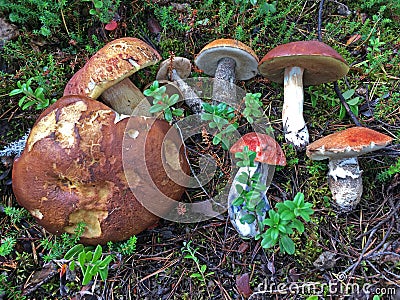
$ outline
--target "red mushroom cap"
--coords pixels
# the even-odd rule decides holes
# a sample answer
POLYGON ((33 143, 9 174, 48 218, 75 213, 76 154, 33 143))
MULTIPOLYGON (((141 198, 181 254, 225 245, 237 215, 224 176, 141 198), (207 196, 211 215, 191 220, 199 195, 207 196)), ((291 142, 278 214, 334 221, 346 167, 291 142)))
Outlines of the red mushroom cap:
POLYGON ((378 150, 386 146, 393 140, 391 137, 368 128, 364 127, 353 127, 326 136, 318 140, 307 146, 306 154, 311 160, 336 159, 355 157, 372 151, 378 150))
POLYGON ((283 81, 285 68, 290 67, 300 67, 304 69, 303 79, 304 85, 316 85, 328 82, 332 82, 343 77, 347 74, 349 67, 342 56, 329 46, 324 43, 315 41, 300 41, 279 45, 268 52, 261 60, 258 67, 260 74, 275 82, 282 83, 283 81))
POLYGON ((256 152, 256 156, 255 161, 267 164, 273 165, 277 165, 286 166, 286 158, 279 144, 270 136, 266 134, 252 132, 246 134, 239 139, 230 149, 231 153, 241 152, 245 146, 248 146, 249 150, 256 152))

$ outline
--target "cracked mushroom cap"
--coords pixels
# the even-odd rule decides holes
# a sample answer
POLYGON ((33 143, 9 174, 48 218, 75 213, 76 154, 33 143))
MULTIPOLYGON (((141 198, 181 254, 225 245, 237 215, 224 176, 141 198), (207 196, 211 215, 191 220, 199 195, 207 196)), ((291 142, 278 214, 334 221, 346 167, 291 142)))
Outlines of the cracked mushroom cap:
POLYGON ((103 91, 116 84, 141 69, 155 64, 161 60, 161 57, 156 50, 141 40, 136 38, 128 37, 113 40, 107 44, 91 57, 87 63, 70 79, 65 88, 64 92, 64 96, 69 95, 84 95, 96 99, 101 95, 103 91))
POLYGON ((249 150, 256 152, 256 156, 255 161, 271 165, 277 165, 286 166, 286 158, 279 144, 270 136, 266 134, 262 134, 254 132, 246 134, 239 139, 230 149, 230 153, 235 153, 243 151, 244 147, 248 146, 249 150))
POLYGON ((383 148, 389 144, 393 139, 386 135, 365 127, 353 127, 326 136, 314 142, 307 146, 306 153, 309 158, 313 160, 336 159, 342 159, 354 157, 383 148))
POLYGON ((195 63, 199 69, 203 70, 204 73, 210 76, 214 76, 220 59, 228 57, 234 59, 236 63, 236 78, 239 80, 247 80, 252 78, 258 74, 257 68, 259 59, 255 53, 251 48, 239 41, 231 39, 218 39, 205 46, 199 53, 195 59, 195 63))
POLYGON ((182 57, 173 57, 172 59, 170 58, 163 61, 160 65, 158 72, 156 76, 156 80, 168 80, 170 79, 169 72, 173 69, 175 69, 181 79, 185 79, 188 78, 191 72, 191 68, 192 66, 190 60, 186 58, 182 57), (171 63, 172 61, 172 65, 171 67, 171 63))
POLYGON ((283 83, 284 73, 285 68, 290 67, 300 67, 304 69, 303 80, 304 85, 316 85, 328 82, 333 82, 343 77, 347 74, 349 67, 342 56, 329 46, 324 43, 313 40, 311 41, 300 41, 279 45, 268 52, 261 60, 258 67, 260 74, 272 81, 279 83, 283 83))
MULTIPOLYGON (((14 163, 12 175, 14 193, 19 204, 27 209, 36 218, 37 222, 53 234, 72 233, 80 221, 87 224, 81 242, 88 244, 104 244, 109 241, 121 241, 139 233, 158 222, 159 217, 148 211, 134 195, 132 190, 139 190, 144 199, 150 194, 154 197, 155 191, 178 201, 185 189, 167 177, 167 172, 172 172, 179 167, 187 173, 189 168, 181 150, 179 134, 164 140, 165 136, 171 127, 167 122, 150 118, 136 116, 134 121, 129 122, 134 127, 127 129, 128 118, 120 119, 118 115, 107 106, 95 100, 82 96, 65 96, 44 111, 36 122, 29 136, 25 150, 14 163), (179 161, 174 162, 171 171, 163 163, 163 145, 168 144, 169 151, 175 149, 177 153, 174 157, 179 161), (130 161, 132 167, 128 170, 123 168, 122 148, 123 137, 130 134, 130 142, 124 158, 130 161), (149 174, 157 188, 150 187, 140 179, 149 174), (137 177, 137 185, 129 187, 126 175, 137 177)), ((158 204, 168 214, 171 205, 160 200, 158 204)))

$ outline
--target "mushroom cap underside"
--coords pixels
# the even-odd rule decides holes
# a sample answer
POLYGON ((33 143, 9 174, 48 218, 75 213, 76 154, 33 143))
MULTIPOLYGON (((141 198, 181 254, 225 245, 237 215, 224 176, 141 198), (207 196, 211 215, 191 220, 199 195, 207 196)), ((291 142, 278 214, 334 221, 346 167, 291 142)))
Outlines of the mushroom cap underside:
POLYGON ((349 70, 349 67, 342 56, 329 46, 319 41, 299 41, 277 46, 266 54, 261 60, 258 67, 259 73, 272 81, 279 83, 283 83, 284 73, 285 68, 292 67, 300 67, 304 69, 303 80, 303 85, 316 85, 328 82, 333 82, 345 76, 349 70))
POLYGON ((314 142, 307 146, 306 153, 309 158, 313 160, 334 159, 341 159, 359 156, 372 151, 378 150, 388 145, 393 140, 391 137, 371 129, 364 127, 353 127, 326 136, 314 142))
POLYGON ((258 74, 257 68, 259 59, 255 53, 251 48, 239 41, 231 39, 219 39, 210 43, 203 48, 195 58, 195 63, 199 69, 200 69, 206 74, 214 77, 219 61, 223 58, 229 57, 235 60, 236 64, 235 72, 237 80, 247 80, 252 78, 258 74))
POLYGON ((248 146, 249 150, 256 152, 256 156, 255 161, 272 165, 277 165, 286 166, 286 159, 285 155, 280 146, 272 137, 266 134, 252 132, 244 135, 230 148, 230 153, 235 153, 243 151, 244 147, 248 146))
MULTIPOLYGON (((184 191, 183 187, 170 180, 166 172, 174 172, 174 170, 166 171, 161 151, 165 135, 171 127, 167 122, 145 117, 134 117, 133 128, 127 128, 128 118, 117 121, 116 113, 100 102, 85 97, 75 96, 67 96, 60 99, 42 113, 31 132, 24 152, 14 163, 12 176, 14 193, 19 204, 25 207, 43 227, 53 234, 60 234, 64 232, 73 233, 79 221, 87 224, 81 242, 88 244, 103 244, 109 241, 121 241, 141 232, 158 221, 159 217, 148 211, 135 196, 132 190, 139 190, 144 199, 148 193, 154 195, 154 190, 178 201, 184 191), (133 167, 127 171, 123 167, 122 149, 124 134, 136 132, 125 155, 131 161, 133 167), (156 187, 152 187, 141 180, 149 174, 156 187), (127 179, 128 175, 136 178, 137 185, 129 185, 127 179), (145 160, 136 159, 142 154, 144 148, 146 153, 145 160)), ((188 173, 188 166, 181 151, 178 164, 188 173)), ((171 209, 170 204, 160 200, 159 206, 165 208, 165 215, 171 209)), ((181 141, 172 141, 180 145, 181 141)))
POLYGON ((64 90, 64 96, 69 95, 84 95, 96 99, 100 96, 103 91, 121 81, 141 69, 155 64, 161 60, 161 57, 156 50, 138 38, 127 37, 114 40, 107 44, 91 57, 85 65, 81 69, 77 71, 67 84, 64 90))

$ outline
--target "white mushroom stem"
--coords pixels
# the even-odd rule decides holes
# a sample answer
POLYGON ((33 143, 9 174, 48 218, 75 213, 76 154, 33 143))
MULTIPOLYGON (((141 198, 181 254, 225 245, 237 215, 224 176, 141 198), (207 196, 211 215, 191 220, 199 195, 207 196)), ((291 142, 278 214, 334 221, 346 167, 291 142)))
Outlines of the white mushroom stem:
POLYGON ((236 95, 236 88, 235 84, 236 74, 235 67, 236 69, 236 62, 233 58, 226 57, 219 60, 215 74, 215 79, 213 89, 213 94, 212 96, 213 100, 213 104, 218 104, 218 102, 222 102, 229 103, 235 99, 236 95))
POLYGON ((284 101, 282 113, 282 119, 284 132, 286 141, 294 145, 296 149, 300 150, 309 144, 309 135, 307 127, 303 117, 303 106, 304 102, 303 85, 303 73, 304 69, 300 67, 289 67, 285 69, 284 76, 284 101))
POLYGON ((197 95, 189 85, 179 76, 178 72, 174 69, 173 69, 171 73, 171 80, 176 82, 176 83, 181 91, 185 99, 185 102, 195 114, 202 114, 204 111, 203 106, 203 102, 197 95))
POLYGON ((330 159, 329 164, 328 182, 334 202, 334 206, 338 209, 339 212, 349 212, 360 202, 363 189, 362 180, 362 172, 359 167, 358 160, 355 156, 354 158, 338 159, 330 159))
POLYGON ((120 114, 131 115, 134 113, 135 115, 150 116, 152 115, 149 113, 150 105, 146 98, 143 94, 132 82, 129 78, 125 78, 125 79, 113 86, 107 89, 102 93, 100 97, 104 103, 108 105, 120 114))
POLYGON ((239 206, 233 206, 232 204, 234 200, 238 198, 240 194, 238 192, 236 186, 241 185, 244 190, 249 190, 249 186, 238 181, 238 178, 243 172, 248 174, 249 177, 251 177, 256 173, 261 173, 260 179, 259 183, 266 184, 269 172, 270 172, 270 165, 264 163, 256 162, 254 167, 241 167, 238 171, 233 180, 228 196, 228 212, 230 220, 232 224, 242 238, 252 238, 261 232, 258 224, 263 222, 265 220, 267 213, 270 208, 270 205, 266 195, 266 191, 260 194, 261 198, 265 205, 264 211, 261 215, 257 214, 257 219, 252 223, 245 223, 243 224, 240 220, 243 216, 252 213, 245 209, 243 204, 239 206))

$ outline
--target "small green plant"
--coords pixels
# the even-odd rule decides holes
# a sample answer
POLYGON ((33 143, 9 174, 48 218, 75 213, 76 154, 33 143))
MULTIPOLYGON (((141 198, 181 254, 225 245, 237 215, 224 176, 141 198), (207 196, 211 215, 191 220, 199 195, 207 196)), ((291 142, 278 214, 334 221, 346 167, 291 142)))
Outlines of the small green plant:
POLYGON ((246 223, 253 223, 257 219, 257 215, 261 215, 265 209, 265 201, 262 201, 262 194, 267 190, 267 186, 260 182, 261 173, 255 173, 250 177, 249 167, 254 167, 254 160, 256 156, 256 152, 249 150, 248 146, 245 146, 242 152, 235 153, 235 157, 240 160, 235 164, 239 167, 247 167, 247 172, 242 172, 237 178, 239 182, 248 187, 246 190, 243 186, 238 183, 235 187, 239 195, 232 203, 233 206, 239 206, 243 205, 243 209, 245 209, 251 213, 242 216, 239 222, 246 223))
POLYGON ((22 219, 27 217, 28 215, 27 211, 23 208, 18 208, 6 206, 5 208, 4 206, 4 213, 9 217, 10 217, 12 223, 15 224, 20 222, 21 220, 22 219))
POLYGON ((20 287, 18 286, 14 286, 10 281, 9 275, 8 277, 6 273, 1 273, 0 276, 0 294, 2 297, 5 296, 4 299, 23 300, 27 299, 26 296, 22 296, 22 291, 20 287))
POLYGON ((382 171, 377 175, 377 179, 381 182, 386 182, 396 174, 400 173, 400 158, 397 158, 397 161, 387 169, 382 171))
POLYGON ((289 236, 295 233, 293 229, 297 230, 300 234, 304 232, 305 228, 303 223, 300 218, 306 222, 310 221, 310 215, 313 214, 312 204, 304 201, 304 194, 299 192, 296 195, 293 200, 287 200, 283 202, 277 203, 274 211, 273 209, 269 210, 269 217, 263 221, 263 225, 268 229, 263 233, 256 237, 256 239, 262 239, 261 244, 262 248, 270 248, 274 246, 278 243, 282 253, 295 254, 295 245, 293 241, 289 236))
MULTIPOLYGON (((355 90, 353 89, 351 89, 344 92, 342 93, 343 97, 346 101, 354 115, 358 116, 358 110, 359 112, 358 106, 361 102, 363 100, 359 97, 353 97, 354 93, 355 95, 355 90)), ((339 115, 340 120, 342 120, 346 115, 346 110, 342 104, 341 105, 339 115)))
POLYGON ((87 285, 91 281, 93 277, 99 274, 102 280, 106 280, 108 276, 109 265, 114 258, 110 255, 108 255, 103 258, 102 248, 99 244, 93 251, 92 247, 85 247, 81 244, 78 244, 73 247, 65 254, 64 259, 69 261, 69 267, 73 272, 76 266, 80 267, 83 277, 82 281, 82 285, 87 285))
POLYGON ((136 244, 137 240, 136 236, 133 236, 128 239, 128 240, 124 242, 116 243, 108 242, 108 244, 107 244, 110 250, 110 251, 114 251, 123 255, 132 255, 136 250, 136 244))
POLYGON ((243 111, 243 115, 251 125, 254 121, 254 118, 257 118, 262 116, 262 102, 260 101, 261 93, 247 93, 245 97, 244 98, 245 104, 245 108, 243 111))
POLYGON ((92 2, 94 7, 89 10, 90 14, 97 17, 103 24, 107 24, 108 23, 112 20, 116 13, 119 7, 120 1, 121 0, 82 0, 85 2, 92 2))
POLYGON ((150 87, 143 92, 145 96, 153 97, 153 104, 150 109, 150 113, 157 113, 162 111, 164 115, 165 121, 171 122, 174 116, 182 116, 184 111, 181 109, 176 109, 171 106, 175 105, 178 101, 180 97, 176 94, 169 96, 166 92, 166 86, 161 86, 160 88, 158 81, 154 81, 150 87))
POLYGON ((84 232, 85 224, 81 222, 82 223, 78 223, 73 234, 64 233, 60 236, 54 236, 54 241, 47 238, 42 239, 40 243, 44 250, 48 250, 49 252, 43 256, 44 262, 48 262, 55 259, 59 259, 61 257, 71 248, 77 244, 80 238, 84 232))
POLYGON ((209 122, 208 125, 211 129, 219 131, 214 135, 214 137, 212 141, 214 145, 220 144, 224 150, 228 150, 230 146, 231 142, 232 133, 238 129, 238 123, 234 121, 235 113, 233 108, 229 106, 225 103, 219 103, 218 105, 214 105, 207 103, 203 103, 203 107, 205 111, 201 116, 201 119, 209 122))
POLYGON ((0 246, 0 256, 6 256, 10 254, 11 253, 16 242, 16 239, 12 237, 5 237, 2 241, 2 242, 0 246))
POLYGON ((214 272, 207 272, 207 265, 203 264, 200 264, 199 258, 196 255, 198 248, 194 249, 191 245, 192 241, 188 241, 190 242, 184 242, 182 247, 181 250, 184 255, 184 258, 189 259, 191 259, 195 264, 198 271, 199 272, 192 273, 189 277, 197 279, 204 284, 206 283, 206 278, 214 274, 214 272))
POLYGON ((9 96, 13 96, 23 94, 24 96, 19 100, 18 105, 24 110, 25 110, 32 106, 36 106, 36 109, 39 110, 46 108, 57 100, 55 99, 50 100, 44 96, 44 88, 39 87, 33 90, 31 86, 32 82, 35 78, 31 77, 24 84, 19 81, 17 83, 18 88, 13 90, 9 94, 9 96))

